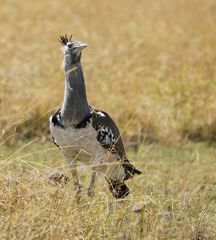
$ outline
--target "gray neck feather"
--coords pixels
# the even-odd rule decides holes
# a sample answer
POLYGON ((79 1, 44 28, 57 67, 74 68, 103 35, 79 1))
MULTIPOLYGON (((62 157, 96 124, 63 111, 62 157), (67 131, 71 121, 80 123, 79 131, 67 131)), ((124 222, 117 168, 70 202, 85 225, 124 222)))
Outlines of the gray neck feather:
POLYGON ((65 79, 65 83, 64 100, 61 111, 61 117, 64 125, 67 126, 73 126, 79 124, 85 117, 89 115, 90 112, 87 100, 86 91, 83 73, 82 68, 80 61, 79 62, 75 64, 71 62, 70 58, 71 57, 66 55, 64 61, 65 79))

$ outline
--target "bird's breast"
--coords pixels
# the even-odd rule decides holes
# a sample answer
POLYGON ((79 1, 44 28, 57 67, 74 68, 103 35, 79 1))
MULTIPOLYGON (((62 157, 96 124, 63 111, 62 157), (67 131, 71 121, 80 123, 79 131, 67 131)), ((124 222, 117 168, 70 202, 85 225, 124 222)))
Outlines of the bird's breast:
POLYGON ((52 136, 57 144, 59 145, 61 149, 70 149, 72 148, 78 150, 82 150, 89 154, 93 156, 97 155, 102 149, 97 139, 97 131, 92 127, 91 123, 88 123, 85 128, 83 128, 77 129, 72 127, 64 128, 54 125, 52 121, 50 121, 50 131, 52 136))

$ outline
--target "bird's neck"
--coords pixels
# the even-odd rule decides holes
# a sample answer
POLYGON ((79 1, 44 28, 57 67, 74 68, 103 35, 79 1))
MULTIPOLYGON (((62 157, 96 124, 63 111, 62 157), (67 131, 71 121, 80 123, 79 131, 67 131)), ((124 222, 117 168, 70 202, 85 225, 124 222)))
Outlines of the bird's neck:
POLYGON ((63 120, 64 125, 69 126, 73 126, 79 124, 84 118, 90 114, 90 112, 87 100, 86 91, 83 73, 82 68, 82 66, 80 62, 76 64, 70 64, 68 62, 64 64, 65 76, 65 84, 64 99, 61 112, 62 122, 63 120))

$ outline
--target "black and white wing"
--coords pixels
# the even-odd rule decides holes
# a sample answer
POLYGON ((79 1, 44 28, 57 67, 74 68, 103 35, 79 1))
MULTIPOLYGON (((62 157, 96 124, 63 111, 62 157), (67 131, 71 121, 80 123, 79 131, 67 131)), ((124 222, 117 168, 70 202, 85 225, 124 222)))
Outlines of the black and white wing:
POLYGON ((124 180, 130 179, 133 175, 137 174, 141 174, 141 172, 134 167, 129 161, 126 156, 124 147, 122 139, 119 132, 118 128, 114 122, 109 115, 105 112, 100 110, 92 109, 92 126, 96 129, 97 133, 97 139, 102 147, 113 154, 117 154, 117 159, 122 161, 122 165, 124 166, 126 176, 124 180))
POLYGON ((92 112, 92 126, 96 129, 97 133, 97 139, 102 147, 109 151, 118 155, 119 159, 121 159, 125 157, 125 151, 121 136, 119 131, 116 125, 109 115, 106 112, 99 110, 94 109, 92 112))

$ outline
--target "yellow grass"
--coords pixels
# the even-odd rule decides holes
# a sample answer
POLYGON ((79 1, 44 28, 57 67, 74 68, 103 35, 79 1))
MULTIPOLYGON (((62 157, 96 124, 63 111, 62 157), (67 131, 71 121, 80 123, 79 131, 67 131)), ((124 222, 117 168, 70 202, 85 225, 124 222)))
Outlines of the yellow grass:
POLYGON ((86 193, 90 172, 87 167, 84 171, 79 170, 84 187, 83 194, 79 204, 77 204, 74 195, 72 180, 66 185, 62 187, 53 186, 47 179, 50 172, 62 169, 69 175, 69 170, 61 159, 58 149, 50 145, 42 145, 36 142, 10 153, 6 147, 1 155, 0 178, 0 239, 83 239, 102 240, 106 239, 113 240, 160 239, 169 240, 173 239, 184 240, 190 239, 197 240, 203 239, 214 240, 216 236, 216 216, 215 212, 216 204, 216 186, 215 182, 216 176, 215 149, 204 144, 192 144, 171 146, 153 145, 147 145, 139 148, 138 152, 129 152, 129 156, 139 168, 144 170, 144 174, 128 182, 132 193, 122 201, 115 201, 108 190, 107 185, 102 179, 96 185, 96 192, 93 199, 88 198, 86 193), (139 204, 142 212, 133 212, 139 204))
POLYGON ((83 54, 83 61, 89 100, 90 104, 108 111, 122 128, 135 113, 133 120, 126 132, 127 136, 141 135, 155 139, 177 140, 187 137, 215 139, 212 131, 216 132, 215 113, 216 78, 215 69, 216 33, 215 29, 216 15, 216 5, 214 0, 203 1, 199 0, 188 1, 184 0, 136 1, 52 1, 45 0, 36 2, 30 1, 3 1, 1 8, 0 48, 1 62, 0 75, 1 103, 0 120, 2 128, 19 120, 30 119, 31 123, 25 122, 24 127, 26 135, 31 134, 34 127, 40 134, 42 125, 44 130, 47 126, 47 112, 57 108, 62 101, 64 83, 63 72, 60 66, 63 58, 57 39, 61 33, 73 33, 74 37, 87 43, 88 47, 83 54))

